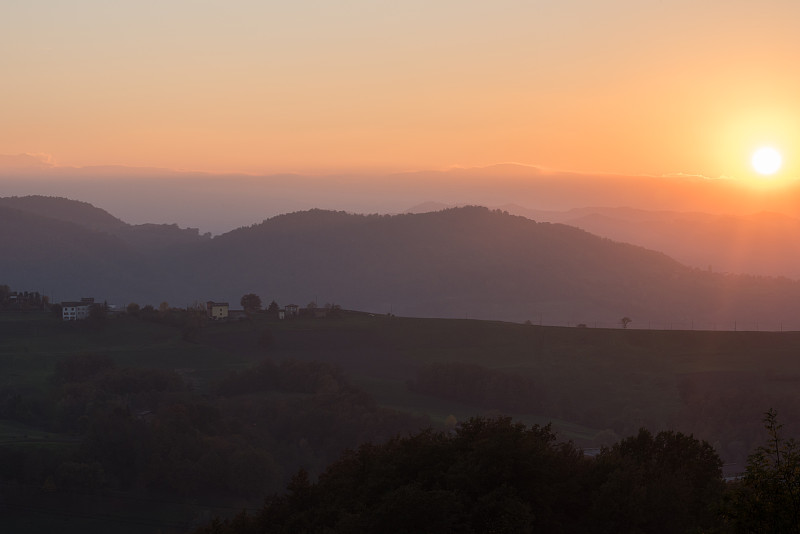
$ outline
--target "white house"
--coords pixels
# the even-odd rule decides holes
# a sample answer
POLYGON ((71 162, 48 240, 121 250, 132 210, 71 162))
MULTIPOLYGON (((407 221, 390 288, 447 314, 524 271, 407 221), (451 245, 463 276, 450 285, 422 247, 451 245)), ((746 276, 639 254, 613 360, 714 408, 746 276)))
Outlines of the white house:
POLYGON ((209 319, 216 320, 224 320, 228 319, 229 315, 229 304, 226 302, 219 302, 209 301, 206 303, 207 311, 207 315, 209 319))
POLYGON ((67 321, 88 319, 90 308, 94 302, 94 298, 82 298, 80 302, 61 302, 62 310, 62 320, 67 321))

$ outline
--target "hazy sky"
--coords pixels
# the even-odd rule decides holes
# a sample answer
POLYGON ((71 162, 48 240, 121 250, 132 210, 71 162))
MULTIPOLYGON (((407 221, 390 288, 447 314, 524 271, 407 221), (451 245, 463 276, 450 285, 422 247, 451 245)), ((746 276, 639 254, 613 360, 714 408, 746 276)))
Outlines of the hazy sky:
POLYGON ((800 143, 800 1, 611 0, 511 1, 245 0, 6 0, 0 8, 0 155, 34 154, 50 164, 75 167, 109 165, 264 174, 287 172, 315 173, 441 169, 518 162, 555 170, 659 175, 681 173, 753 179, 748 157, 757 146, 768 143, 782 151, 785 162, 779 180, 800 177, 797 150, 800 143))

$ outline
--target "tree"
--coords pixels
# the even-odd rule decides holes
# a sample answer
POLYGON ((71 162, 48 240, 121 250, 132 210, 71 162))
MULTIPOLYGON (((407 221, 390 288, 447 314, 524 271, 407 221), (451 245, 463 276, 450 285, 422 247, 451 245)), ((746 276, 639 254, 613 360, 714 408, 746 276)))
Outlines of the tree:
POLYGON ((154 320, 157 313, 155 309, 152 304, 148 304, 141 307, 140 312, 141 317, 150 320, 154 320))
POLYGON ((627 329, 628 325, 632 322, 632 319, 629 317, 625 316, 620 320, 620 324, 621 324, 623 329, 627 329))
POLYGON ((269 305, 267 309, 268 312, 272 314, 277 314, 279 311, 279 306, 277 302, 273 300, 269 305))
POLYGON ((679 432, 663 431, 655 435, 641 428, 638 434, 624 439, 610 448, 603 448, 597 459, 597 472, 603 482, 593 497, 593 516, 602 526, 599 532, 645 532, 652 533, 693 532, 712 527, 717 521, 716 506, 723 494, 722 462, 710 444, 679 432))
POLYGON ((776 410, 771 409, 764 415, 764 424, 768 435, 767 444, 758 448, 749 456, 745 475, 728 511, 734 532, 755 532, 800 533, 800 445, 793 439, 785 439, 781 434, 783 425, 778 423, 776 410))
POLYGON ((247 314, 252 313, 261 310, 262 306, 261 298, 257 295, 253 293, 248 293, 241 297, 240 303, 247 314))

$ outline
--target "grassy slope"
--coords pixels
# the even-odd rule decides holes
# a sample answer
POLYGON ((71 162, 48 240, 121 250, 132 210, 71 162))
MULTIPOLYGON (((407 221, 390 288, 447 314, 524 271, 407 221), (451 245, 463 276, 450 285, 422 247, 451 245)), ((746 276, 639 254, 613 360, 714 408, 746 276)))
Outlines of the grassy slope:
POLYGON ((466 362, 533 376, 548 393, 548 402, 537 413, 515 414, 530 422, 546 422, 556 413, 563 414, 555 422, 569 437, 588 438, 607 427, 606 421, 618 417, 650 426, 668 426, 671 415, 681 407, 677 381, 686 376, 744 377, 780 393, 794 391, 800 372, 800 333, 664 331, 543 327, 488 321, 397 318, 353 313, 337 319, 271 321, 259 315, 252 321, 208 325, 193 344, 182 339, 179 329, 129 318, 110 319, 104 330, 92 329, 85 324, 65 324, 44 315, 0 315, 0 373, 4 384, 42 385, 59 359, 77 352, 100 352, 111 356, 119 365, 176 369, 202 389, 221 376, 266 358, 328 361, 340 365, 356 384, 370 392, 383 405, 427 415, 440 422, 451 413, 460 419, 479 412, 476 408, 409 391, 405 382, 414 378, 418 366, 433 362, 466 362), (596 411, 597 428, 568 424, 571 406, 577 412, 596 411), (258 335, 269 328, 274 340, 268 351, 258 348, 258 335))
POLYGON ((187 342, 182 339, 180 330, 169 326, 140 321, 126 317, 110 319, 104 328, 96 329, 83 322, 65 323, 45 315, 27 314, 0 314, 0 373, 5 379, 5 383, 39 386, 52 374, 57 361, 69 355, 84 352, 102 353, 112 357, 119 366, 135 366, 185 370, 203 380, 213 378, 231 368, 239 368, 250 362, 232 352, 219 350, 212 346, 187 342))
MULTIPOLYGON (((364 314, 338 319, 285 322, 257 322, 255 328, 270 328, 275 341, 269 352, 274 359, 293 358, 332 361, 344 368, 356 383, 370 392, 384 405, 431 415, 434 420, 442 420, 451 413, 460 419, 478 412, 474 407, 436 399, 407 390, 405 383, 414 378, 417 367, 426 363, 449 361, 467 362, 516 373, 531 374, 548 393, 548 402, 538 413, 514 414, 529 422, 546 422, 561 413, 555 424, 568 438, 589 438, 609 426, 609 421, 622 420, 617 426, 635 430, 638 425, 667 428, 682 405, 678 388, 684 377, 715 377, 717 391, 746 381, 750 389, 769 388, 771 394, 793 393, 800 373, 800 360, 794 357, 800 350, 800 333, 660 331, 539 327, 489 321, 391 318, 364 314), (569 425, 569 419, 583 421, 584 425, 569 425), (596 421, 596 428, 586 428, 587 421, 596 421), (570 417, 570 409, 581 416, 570 417)), ((232 339, 231 330, 238 329, 243 341, 249 336, 242 325, 219 325, 211 328, 220 347, 232 339)))
MULTIPOLYGON (((50 316, 33 314, 0 314, 0 385, 43 387, 59 359, 78 352, 107 353, 118 365, 178 369, 200 389, 210 388, 216 378, 269 357, 277 361, 287 358, 333 362, 343 367, 355 384, 370 392, 384 406, 429 415, 437 422, 452 414, 460 419, 482 412, 477 408, 412 392, 405 386, 421 365, 433 362, 466 362, 533 376, 548 393, 548 403, 535 413, 512 414, 526 423, 545 423, 552 420, 560 435, 587 445, 616 418, 635 424, 669 426, 670 417, 682 407, 678 386, 683 376, 719 377, 714 387, 735 387, 744 380, 752 387, 769 387, 773 392, 794 394, 800 377, 800 333, 654 331, 540 327, 507 323, 466 320, 412 319, 349 313, 338 319, 271 321, 260 315, 249 321, 208 325, 193 344, 182 339, 180 329, 125 317, 110 319, 104 329, 97 330, 84 323, 65 324, 50 316), (268 328, 274 341, 266 351, 258 346, 259 335, 268 328)), ((172 525, 179 518, 209 519, 206 505, 190 509, 178 502, 135 502, 129 494, 94 502, 95 496, 76 496, 72 503, 39 502, 13 525, 14 530, 31 532, 74 524, 77 532, 93 521, 94 531, 128 528, 130 532, 152 531, 154 527, 172 525), (133 512, 142 506, 149 511, 141 517, 133 512), (108 513, 96 516, 97 505, 108 513)), ((53 434, 14 423, 0 422, 0 441, 6 446, 71 447, 73 437, 53 434)))

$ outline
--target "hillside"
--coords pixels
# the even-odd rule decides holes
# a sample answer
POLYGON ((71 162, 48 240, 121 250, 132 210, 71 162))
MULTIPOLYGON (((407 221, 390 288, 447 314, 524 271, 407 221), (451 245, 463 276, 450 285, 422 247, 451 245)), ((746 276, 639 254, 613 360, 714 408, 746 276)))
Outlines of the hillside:
MULTIPOLYGON (((441 426, 450 414, 460 421, 473 415, 505 413, 532 424, 553 421, 556 431, 583 446, 596 446, 635 433, 641 425, 654 430, 672 428, 708 439, 726 461, 741 461, 762 439, 762 412, 775 407, 785 422, 788 436, 800 433, 797 386, 800 375, 800 333, 742 332, 643 331, 617 329, 542 327, 491 321, 400 318, 348 312, 324 319, 273 320, 266 314, 257 314, 249 321, 206 324, 188 341, 177 311, 166 317, 125 316, 109 320, 102 329, 29 314, 0 314, 0 371, 7 377, 0 403, 5 415, 22 407, 11 393, 32 394, 46 387, 61 361, 78 354, 107 354, 120 367, 151 368, 178 373, 202 395, 213 393, 224 377, 269 363, 288 361, 339 368, 353 384, 370 395, 381 406, 420 415, 441 426), (498 386, 518 402, 511 404, 492 388, 498 386), (262 343, 263 332, 269 331, 269 344, 262 343)), ((228 384, 230 391, 238 395, 248 392, 247 374, 228 384)), ((131 398, 137 409, 147 408, 148 398, 131 398)))
POLYGON ((464 207, 429 213, 382 216, 313 210, 283 215, 212 238, 175 227, 125 226, 111 233, 91 229, 89 223, 60 222, 48 217, 6 208, 0 247, 9 251, 0 262, 4 283, 52 294, 62 300, 90 295, 122 305, 132 302, 157 304, 165 300, 178 306, 211 299, 237 303, 242 294, 252 292, 283 305, 334 302, 347 308, 409 316, 481 318, 559 325, 617 326, 622 316, 633 318, 632 328, 765 329, 800 329, 800 284, 789 280, 718 274, 689 268, 658 252, 605 239, 567 225, 535 222, 523 217, 479 207, 464 207))
POLYGON ((625 315, 632 317, 638 327, 676 327, 733 328, 735 320, 743 328, 778 328, 782 320, 787 329, 799 310, 800 286, 790 281, 721 275, 690 269, 660 253, 598 237, 567 225, 542 223, 483 208, 465 207, 430 213, 389 216, 366 216, 316 210, 281 216, 219 236, 206 246, 181 251, 181 259, 196 266, 198 287, 206 280, 219 280, 217 288, 224 295, 240 295, 250 290, 281 302, 298 299, 300 305, 313 299, 341 303, 346 307, 415 316, 498 319, 562 325, 582 323, 613 326, 625 315), (204 257, 225 258, 224 262, 207 262, 204 257))
POLYGON ((760 421, 766 408, 778 410, 786 436, 798 436, 797 386, 799 333, 650 331, 543 327, 487 321, 398 318, 346 311, 324 319, 304 318, 280 321, 262 312, 244 321, 204 324, 187 340, 188 311, 142 313, 118 316, 100 324, 60 322, 56 317, 35 313, 0 313, 0 371, 6 380, 0 389, 0 473, 9 483, 3 494, 12 531, 29 524, 32 531, 85 532, 88 520, 102 533, 128 526, 128 532, 185 531, 187 522, 209 517, 210 507, 223 516, 262 506, 264 495, 280 489, 302 465, 313 478, 346 448, 385 442, 390 436, 467 421, 470 416, 508 414, 527 424, 552 424, 560 440, 574 440, 578 447, 610 445, 644 427, 654 432, 671 428, 707 440, 726 462, 739 462, 766 438, 760 421), (72 519, 69 524, 58 524, 65 515, 72 519))
POLYGON ((150 280, 157 280, 150 268, 149 261, 126 245, 119 237, 103 232, 95 231, 79 224, 25 212, 16 209, 0 206, 0 268, 2 278, 15 287, 35 289, 43 294, 53 297, 56 301, 77 299, 82 296, 94 295, 100 298, 109 298, 120 293, 120 287, 128 294, 153 292, 150 280))
POLYGON ((131 225, 115 217, 107 212, 88 203, 63 198, 33 195, 22 197, 0 197, 0 207, 5 206, 25 213, 72 224, 91 231, 115 236, 136 252, 155 253, 179 244, 191 243, 211 239, 209 234, 200 235, 198 230, 193 228, 183 229, 174 224, 147 224, 131 225))
POLYGON ((515 214, 525 216, 538 221, 557 222, 580 228, 597 235, 658 250, 687 265, 719 272, 744 273, 766 276, 784 276, 796 279, 800 278, 800 265, 791 251, 800 238, 800 219, 776 213, 762 212, 749 215, 725 215, 695 212, 657 211, 628 208, 590 207, 561 211, 531 210, 509 204, 501 208, 515 214))
POLYGON ((35 195, 20 197, 0 197, 0 205, 28 213, 75 224, 93 230, 102 231, 111 233, 125 227, 126 223, 105 211, 86 202, 71 200, 63 198, 35 195))

